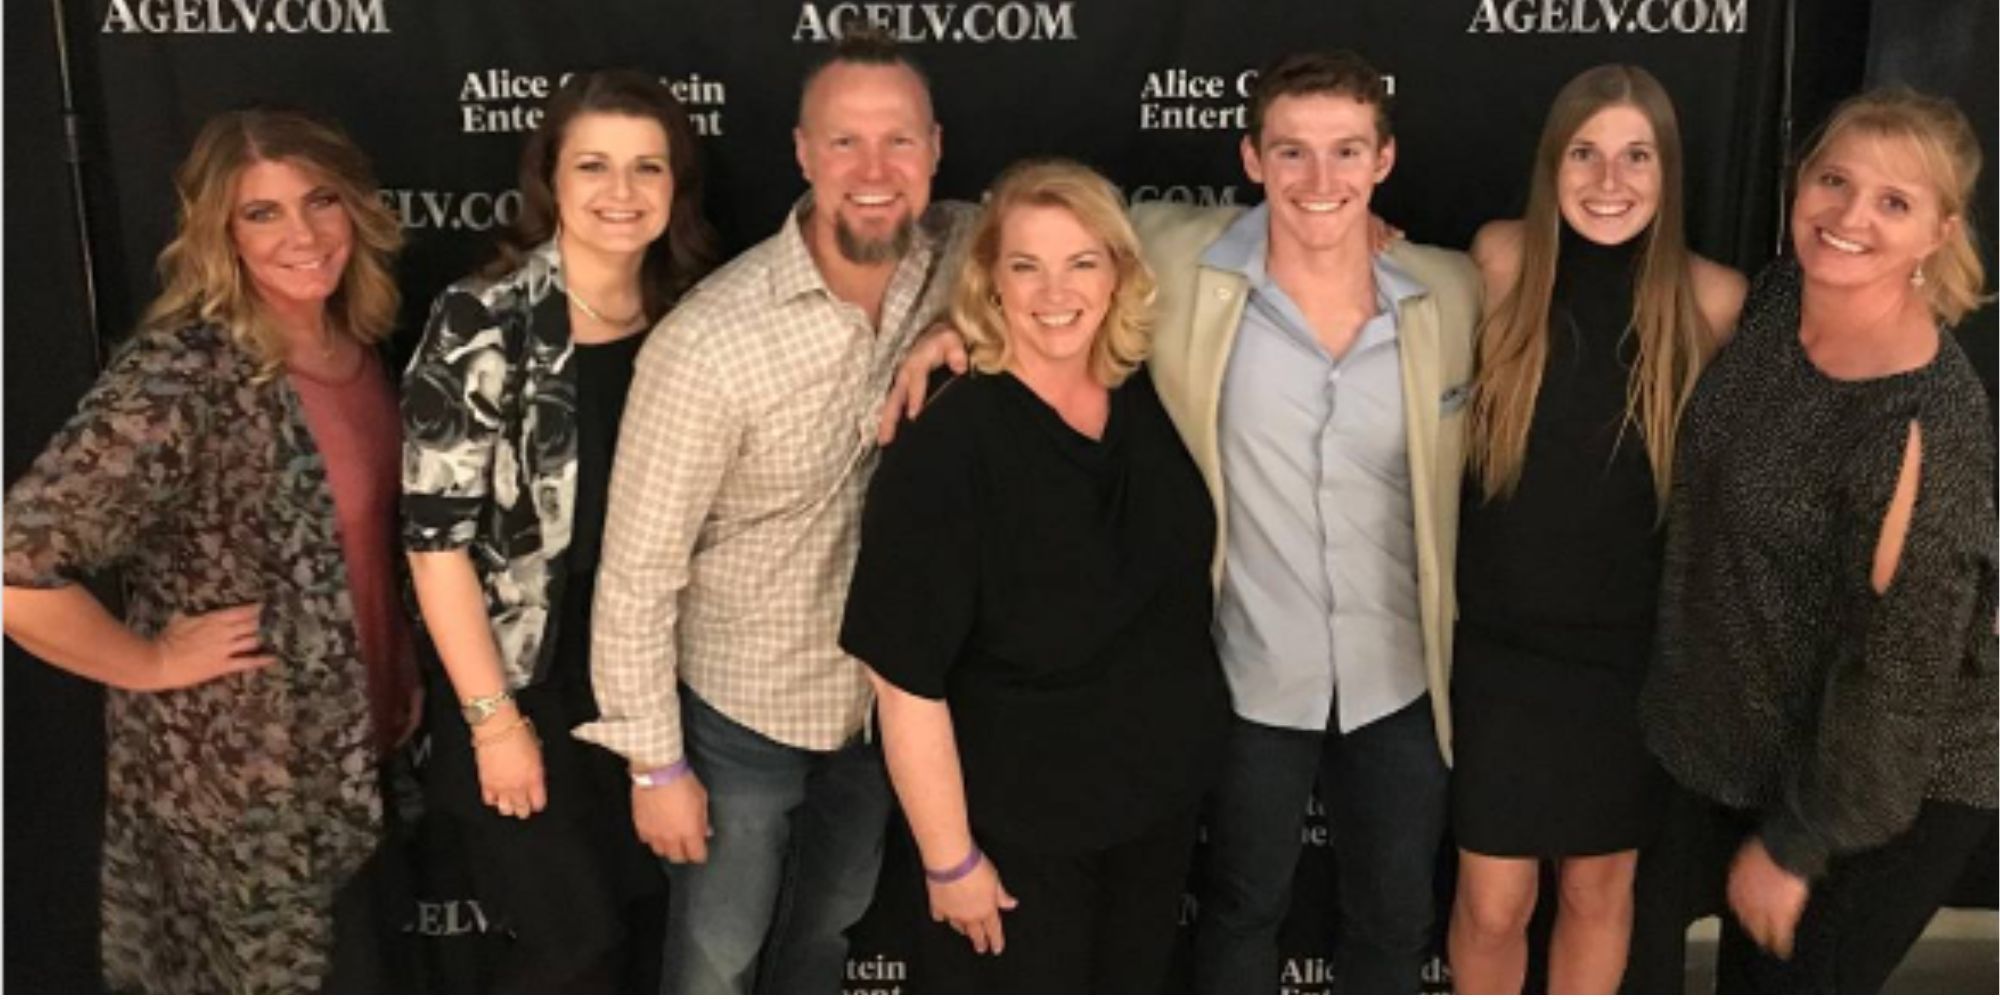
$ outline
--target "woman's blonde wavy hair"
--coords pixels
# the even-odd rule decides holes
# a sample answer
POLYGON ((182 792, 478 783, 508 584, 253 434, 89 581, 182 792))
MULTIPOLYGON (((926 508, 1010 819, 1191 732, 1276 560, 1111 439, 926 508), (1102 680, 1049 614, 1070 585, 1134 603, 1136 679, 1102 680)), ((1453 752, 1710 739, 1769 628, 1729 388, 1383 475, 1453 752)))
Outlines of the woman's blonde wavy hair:
POLYGON ((1934 316, 1945 326, 1955 326, 1962 317, 1985 302, 1983 264, 1974 240, 1972 220, 1967 216, 1974 187, 1984 161, 1978 138, 1965 114, 1951 101, 1895 85, 1862 93, 1840 104, 1806 149, 1795 177, 1795 187, 1803 187, 1833 142, 1850 132, 1888 142, 1905 144, 1920 164, 1924 178, 1938 196, 1941 218, 1957 221, 1941 247, 1919 267, 1925 279, 1920 290, 1934 316))
POLYGON ((1678 421, 1702 369, 1714 349, 1715 335, 1697 305, 1683 221, 1683 151, 1674 108, 1662 85, 1637 66, 1605 65, 1587 70, 1567 83, 1553 100, 1536 151, 1524 217, 1520 270, 1514 285, 1481 324, 1478 340, 1478 365, 1467 430, 1468 460, 1486 498, 1509 495, 1518 483, 1548 351, 1551 305, 1562 222, 1556 178, 1569 142, 1592 116, 1611 106, 1636 108, 1651 123, 1662 176, 1655 217, 1640 236, 1630 325, 1639 345, 1627 390, 1626 429, 1636 426, 1642 433, 1662 516, 1670 487, 1678 421))
POLYGON ((266 377, 280 369, 287 350, 284 335, 271 320, 239 258, 230 230, 239 179, 246 169, 261 160, 295 165, 334 189, 353 224, 354 245, 338 288, 327 303, 329 318, 340 329, 365 344, 387 337, 396 322, 399 298, 391 264, 404 239, 396 215, 382 202, 370 163, 356 145, 338 128, 294 110, 248 109, 221 113, 204 124, 174 178, 178 202, 178 232, 158 256, 157 268, 163 290, 147 309, 142 325, 151 329, 208 323, 222 328, 257 361, 266 377))
POLYGON ((1156 293, 1155 279, 1141 257, 1138 242, 1117 189, 1100 174, 1071 160, 1031 160, 1009 167, 996 182, 977 221, 952 297, 952 321, 966 340, 972 366, 988 374, 1006 369, 1012 357, 994 280, 1004 220, 1015 208, 1029 206, 1054 207, 1068 211, 1104 246, 1116 269, 1117 282, 1111 303, 1091 345, 1089 364, 1092 377, 1107 387, 1116 387, 1146 358, 1150 344, 1150 309, 1156 293))

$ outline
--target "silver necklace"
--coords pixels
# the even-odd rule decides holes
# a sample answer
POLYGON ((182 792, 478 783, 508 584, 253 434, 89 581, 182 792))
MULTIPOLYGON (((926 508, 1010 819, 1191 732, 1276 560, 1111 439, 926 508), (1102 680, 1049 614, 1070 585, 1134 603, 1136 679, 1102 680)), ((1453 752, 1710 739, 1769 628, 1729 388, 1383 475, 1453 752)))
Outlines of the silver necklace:
POLYGON ((567 298, 587 316, 601 324, 614 329, 622 330, 629 329, 638 324, 644 315, 643 307, 632 315, 621 319, 610 318, 599 312, 572 289, 566 289, 567 298))

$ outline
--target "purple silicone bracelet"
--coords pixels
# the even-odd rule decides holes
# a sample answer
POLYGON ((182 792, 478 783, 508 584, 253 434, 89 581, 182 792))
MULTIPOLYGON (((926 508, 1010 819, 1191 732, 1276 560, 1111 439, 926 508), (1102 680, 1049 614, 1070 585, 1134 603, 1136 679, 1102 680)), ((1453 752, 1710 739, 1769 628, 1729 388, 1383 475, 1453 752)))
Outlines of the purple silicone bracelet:
POLYGON ((955 882, 969 875, 983 859, 983 855, 975 842, 968 854, 962 861, 948 869, 938 870, 924 869, 924 875, 928 881, 938 884, 947 884, 955 882))
POLYGON ((655 788, 664 786, 691 772, 691 764, 684 758, 676 762, 650 771, 635 773, 633 777, 635 784, 645 788, 655 788))

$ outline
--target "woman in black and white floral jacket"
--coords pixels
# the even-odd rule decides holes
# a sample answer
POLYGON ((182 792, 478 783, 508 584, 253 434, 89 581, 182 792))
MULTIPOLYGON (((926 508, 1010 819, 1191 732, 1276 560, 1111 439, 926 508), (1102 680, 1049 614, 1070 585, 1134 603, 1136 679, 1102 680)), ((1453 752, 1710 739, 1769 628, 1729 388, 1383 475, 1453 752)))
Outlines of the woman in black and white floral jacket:
POLYGON ((450 286, 436 302, 404 385, 404 541, 428 632, 461 711, 438 719, 430 784, 432 805, 462 821, 470 869, 486 915, 515 938, 492 987, 509 992, 619 991, 617 954, 626 934, 626 905, 658 881, 658 869, 632 832, 625 779, 617 758, 568 736, 573 726, 596 716, 589 686, 589 614, 612 454, 634 359, 647 331, 711 264, 713 235, 700 210, 700 175, 693 131, 682 108, 659 82, 635 71, 576 74, 557 91, 522 156, 522 208, 511 244, 484 274, 450 286))

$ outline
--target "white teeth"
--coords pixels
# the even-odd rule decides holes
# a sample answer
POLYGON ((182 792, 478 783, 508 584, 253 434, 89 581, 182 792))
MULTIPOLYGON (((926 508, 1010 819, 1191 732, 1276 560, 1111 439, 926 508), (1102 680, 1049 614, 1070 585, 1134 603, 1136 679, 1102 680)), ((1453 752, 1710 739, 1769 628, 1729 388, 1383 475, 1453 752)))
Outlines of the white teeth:
POLYGON ((1323 214, 1333 212, 1345 204, 1344 200, 1335 200, 1333 201, 1299 201, 1295 202, 1303 211, 1313 214, 1323 214))
POLYGON ((1608 204, 1604 203, 1584 202, 1583 207, 1587 213, 1599 217, 1621 217, 1631 210, 1632 204, 1628 202, 1614 203, 1608 204))
POLYGON ((860 205, 870 207, 875 207, 889 204, 895 197, 891 194, 855 194, 850 196, 851 200, 860 205))
POLYGON ((1838 251, 1849 254, 1860 254, 1866 252, 1867 248, 1865 244, 1843 239, 1835 236, 1823 229, 1822 229, 1817 231, 1818 238, 1821 242, 1838 251))
POLYGON ((327 262, 329 258, 320 258, 319 260, 304 263, 280 265, 287 269, 292 270, 317 270, 324 266, 327 262))
POLYGON ((598 216, 605 221, 614 222, 625 222, 636 221, 639 217, 639 213, 634 211, 598 211, 598 216))
POLYGON ((1080 310, 1073 310, 1062 313, 1036 313, 1032 314, 1034 318, 1039 324, 1049 327, 1064 327, 1073 324, 1081 315, 1080 310))

